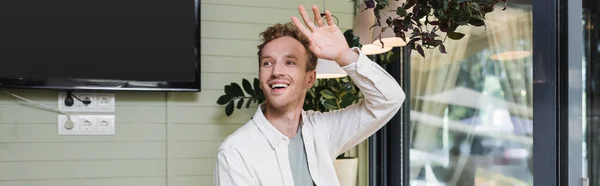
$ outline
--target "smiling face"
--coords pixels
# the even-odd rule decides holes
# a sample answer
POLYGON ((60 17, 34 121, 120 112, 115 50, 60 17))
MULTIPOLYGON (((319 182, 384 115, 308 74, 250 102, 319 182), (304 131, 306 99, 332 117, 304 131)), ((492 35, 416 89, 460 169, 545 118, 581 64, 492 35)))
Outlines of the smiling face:
POLYGON ((297 40, 288 36, 283 36, 266 43, 262 49, 259 58, 259 78, 261 87, 266 99, 266 104, 272 107, 280 109, 292 109, 296 107, 302 107, 307 89, 313 86, 316 76, 316 70, 307 70, 308 58, 306 48, 297 40))

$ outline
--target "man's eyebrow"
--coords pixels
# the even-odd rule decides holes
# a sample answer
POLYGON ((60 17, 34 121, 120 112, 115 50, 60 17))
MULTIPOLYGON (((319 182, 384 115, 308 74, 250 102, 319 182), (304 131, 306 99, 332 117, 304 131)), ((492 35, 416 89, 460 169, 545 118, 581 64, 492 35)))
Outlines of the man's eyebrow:
POLYGON ((286 55, 287 59, 288 58, 298 59, 295 55, 291 54, 286 55))
POLYGON ((261 60, 266 58, 270 58, 270 56, 268 55, 264 55, 260 57, 261 60))
MULTIPOLYGON (((291 54, 288 54, 284 56, 287 58, 297 59, 299 58, 295 55, 291 54)), ((262 59, 271 58, 271 56, 269 55, 264 55, 260 57, 261 61, 262 59)))

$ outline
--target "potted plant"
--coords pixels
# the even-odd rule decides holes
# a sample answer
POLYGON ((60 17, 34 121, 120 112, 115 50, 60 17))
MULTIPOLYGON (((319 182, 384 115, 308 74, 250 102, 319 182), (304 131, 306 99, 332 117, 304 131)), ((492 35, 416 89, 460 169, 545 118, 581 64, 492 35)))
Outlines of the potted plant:
MULTIPOLYGON (((363 98, 363 96, 357 87, 349 77, 343 77, 345 78, 331 79, 321 79, 317 81, 315 85, 307 92, 307 96, 305 100, 305 109, 309 109, 314 108, 319 111, 329 111, 341 109, 356 103, 363 98)), ((358 158, 350 155, 348 151, 338 156, 334 162, 334 166, 340 185, 347 185, 351 186, 356 185, 358 170, 358 158)))
POLYGON ((338 176, 339 185, 342 185, 355 186, 357 181, 358 169, 358 158, 356 157, 348 156, 349 151, 344 153, 338 156, 334 162, 334 168, 336 172, 337 178, 338 176))

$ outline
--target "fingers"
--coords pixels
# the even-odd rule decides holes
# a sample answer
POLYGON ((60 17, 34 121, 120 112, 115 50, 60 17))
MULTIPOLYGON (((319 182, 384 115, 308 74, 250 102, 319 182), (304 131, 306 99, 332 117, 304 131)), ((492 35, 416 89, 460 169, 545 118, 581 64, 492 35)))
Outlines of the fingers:
POLYGON ((313 5, 312 8, 314 16, 314 18, 317 23, 318 27, 320 27, 324 26, 324 23, 322 18, 321 17, 320 12, 317 6, 315 5, 313 5))
POLYGON ((299 6, 299 10, 302 18, 303 18, 304 22, 308 27, 311 30, 315 30, 316 28, 314 24, 310 19, 307 14, 303 6, 299 6))
POLYGON ((333 19, 331 14, 327 9, 325 13, 326 15, 327 24, 330 26, 334 25, 333 19))
POLYGON ((310 38, 312 33, 308 28, 307 28, 294 16, 293 18, 292 16, 292 21, 294 24, 298 29, 298 30, 306 36, 310 38))

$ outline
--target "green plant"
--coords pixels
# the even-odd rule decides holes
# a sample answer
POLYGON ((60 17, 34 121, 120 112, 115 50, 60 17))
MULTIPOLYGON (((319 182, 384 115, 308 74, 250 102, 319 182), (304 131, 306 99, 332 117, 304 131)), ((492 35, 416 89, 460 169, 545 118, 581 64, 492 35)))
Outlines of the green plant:
MULTIPOLYGON (((423 47, 429 49, 438 47, 441 53, 446 53, 446 49, 443 44, 447 38, 459 40, 466 35, 456 31, 457 27, 470 25, 478 27, 485 26, 485 18, 486 14, 494 11, 496 4, 503 1, 505 11, 507 0, 407 0, 402 5, 395 9, 395 16, 382 18, 381 11, 389 9, 389 4, 388 0, 364 0, 368 10, 372 7, 376 18, 376 23, 370 28, 379 27, 382 33, 387 29, 393 29, 395 36, 403 39, 411 49, 418 51, 421 56, 425 57, 423 47), (445 33, 444 40, 440 39, 439 32, 445 33), (385 25, 382 24, 380 20, 385 20, 385 25)), ((380 34, 377 38, 382 38, 380 34)), ((390 0, 394 2, 399 0, 390 0)))
MULTIPOLYGON (((344 78, 328 79, 317 79, 314 86, 307 90, 303 109, 319 111, 323 112, 340 109, 344 108, 359 101, 362 97, 358 89, 349 77, 342 77, 344 78)), ((264 95, 258 85, 258 79, 254 78, 255 86, 251 86, 247 79, 243 78, 242 80, 246 94, 238 84, 234 82, 225 86, 225 94, 219 97, 216 104, 222 105, 226 105, 225 110, 226 115, 230 116, 233 112, 235 108, 240 109, 243 107, 249 108, 252 103, 262 104, 265 100, 264 95)))
POLYGON ((245 107, 249 108, 252 103, 257 103, 259 104, 265 101, 265 97, 259 85, 259 79, 255 78, 252 85, 245 77, 242 81, 243 91, 239 84, 233 82, 229 85, 225 85, 224 90, 225 94, 219 97, 216 103, 220 105, 225 105, 225 112, 228 117, 233 113, 235 107, 241 109, 244 105, 242 104, 246 103, 245 107), (244 90, 245 90, 248 95, 245 95, 244 90))

